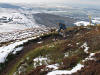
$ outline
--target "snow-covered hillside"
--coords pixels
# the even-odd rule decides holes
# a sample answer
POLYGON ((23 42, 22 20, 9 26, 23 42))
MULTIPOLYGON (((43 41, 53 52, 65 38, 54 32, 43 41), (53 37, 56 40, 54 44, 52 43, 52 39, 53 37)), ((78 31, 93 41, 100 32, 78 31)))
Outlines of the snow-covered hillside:
POLYGON ((40 35, 42 33, 48 32, 49 28, 45 27, 47 26, 41 25, 36 23, 33 15, 34 14, 24 11, 12 9, 11 12, 8 8, 7 10, 4 8, 3 7, 0 13, 0 43, 5 42, 20 40, 26 39, 33 36, 40 35))
POLYGON ((9 12, 11 13, 7 12, 1 12, 0 15, 0 33, 5 32, 10 32, 19 30, 23 30, 29 28, 35 28, 39 27, 36 23, 32 15, 30 14, 27 16, 26 16, 23 14, 19 12, 9 12), (31 18, 28 18, 29 17, 31 18))

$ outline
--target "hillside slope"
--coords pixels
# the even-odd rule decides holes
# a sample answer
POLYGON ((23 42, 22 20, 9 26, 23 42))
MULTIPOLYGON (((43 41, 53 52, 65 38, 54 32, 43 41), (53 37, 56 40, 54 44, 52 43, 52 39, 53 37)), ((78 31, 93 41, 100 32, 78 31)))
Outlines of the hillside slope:
POLYGON ((58 28, 57 23, 61 21, 59 20, 63 20, 63 21, 66 25, 68 27, 74 26, 74 23, 77 21, 74 19, 69 17, 65 17, 57 15, 50 14, 46 13, 36 13, 38 14, 34 14, 35 21, 39 24, 46 25, 44 26, 50 27, 54 27, 58 28))
POLYGON ((72 27, 67 29, 66 32, 66 38, 64 38, 60 35, 58 33, 54 32, 47 34, 45 34, 33 40, 31 40, 27 42, 22 45, 19 45, 17 48, 23 47, 22 51, 17 52, 17 53, 15 56, 13 53, 9 54, 8 59, 7 57, 8 61, 4 64, 0 64, 0 65, 2 68, 0 73, 1 73, 0 75, 65 75, 100 75, 100 68, 99 70, 100 62, 100 56, 99 58, 100 52, 100 27, 98 26, 92 26, 88 27, 72 27))

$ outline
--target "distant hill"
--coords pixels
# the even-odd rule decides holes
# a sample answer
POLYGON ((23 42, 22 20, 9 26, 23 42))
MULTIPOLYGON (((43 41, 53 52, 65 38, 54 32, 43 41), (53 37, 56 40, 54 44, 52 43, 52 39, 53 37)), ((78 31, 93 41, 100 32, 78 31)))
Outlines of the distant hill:
POLYGON ((17 9, 22 7, 16 5, 5 3, 0 3, 0 7, 3 8, 8 8, 17 9))
POLYGON ((75 19, 67 17, 63 17, 58 15, 49 14, 45 13, 36 13, 38 14, 34 14, 34 17, 37 23, 50 27, 58 27, 57 24, 61 19, 64 23, 65 23, 67 27, 72 26, 74 26, 75 19))

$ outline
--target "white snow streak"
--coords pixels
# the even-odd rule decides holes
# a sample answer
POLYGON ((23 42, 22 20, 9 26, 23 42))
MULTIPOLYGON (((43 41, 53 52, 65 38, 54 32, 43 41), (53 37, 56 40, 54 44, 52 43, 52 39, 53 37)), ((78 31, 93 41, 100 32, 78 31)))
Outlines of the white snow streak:
POLYGON ((68 71, 70 70, 59 70, 53 71, 48 73, 47 75, 54 75, 61 74, 59 75, 64 74, 71 74, 76 72, 82 68, 83 66, 84 68, 84 65, 78 64, 77 63, 77 67, 76 65, 72 70, 68 71))
POLYGON ((74 23, 76 26, 85 26, 89 25, 89 22, 81 21, 74 23))
POLYGON ((54 64, 46 66, 48 68, 54 69, 54 70, 58 69, 59 64, 58 66, 58 64, 54 64))
POLYGON ((34 64, 35 69, 38 65, 39 66, 45 64, 46 66, 48 58, 44 57, 46 58, 42 57, 38 57, 34 59, 33 58, 34 64))
POLYGON ((17 52, 22 50, 23 48, 24 47, 19 47, 15 49, 13 53, 14 54, 18 53, 17 52))
POLYGON ((85 53, 89 53, 88 52, 89 47, 87 47, 87 43, 86 42, 80 47, 85 48, 84 51, 85 53))
POLYGON ((84 62, 90 60, 96 60, 96 59, 92 57, 97 53, 90 53, 90 55, 86 58, 84 58, 86 59, 82 61, 84 62))
POLYGON ((30 38, 26 40, 21 41, 13 43, 7 46, 0 47, 0 63, 4 63, 9 53, 13 52, 14 51, 14 53, 16 53, 16 51, 19 51, 15 49, 16 48, 16 46, 18 46, 28 41, 36 38, 36 37, 33 38, 30 38), (15 50, 15 51, 14 50, 15 50))

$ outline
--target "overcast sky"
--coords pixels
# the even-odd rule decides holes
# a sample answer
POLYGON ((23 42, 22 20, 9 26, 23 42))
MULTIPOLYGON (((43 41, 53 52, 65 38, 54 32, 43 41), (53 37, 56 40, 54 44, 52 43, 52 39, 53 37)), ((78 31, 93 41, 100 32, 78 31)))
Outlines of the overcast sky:
POLYGON ((100 0, 0 0, 0 3, 60 3, 73 4, 83 4, 96 5, 100 5, 100 0))
POLYGON ((43 2, 41 3, 52 2, 59 2, 57 1, 61 2, 66 0, 0 0, 0 2, 13 3, 38 3, 43 2))

